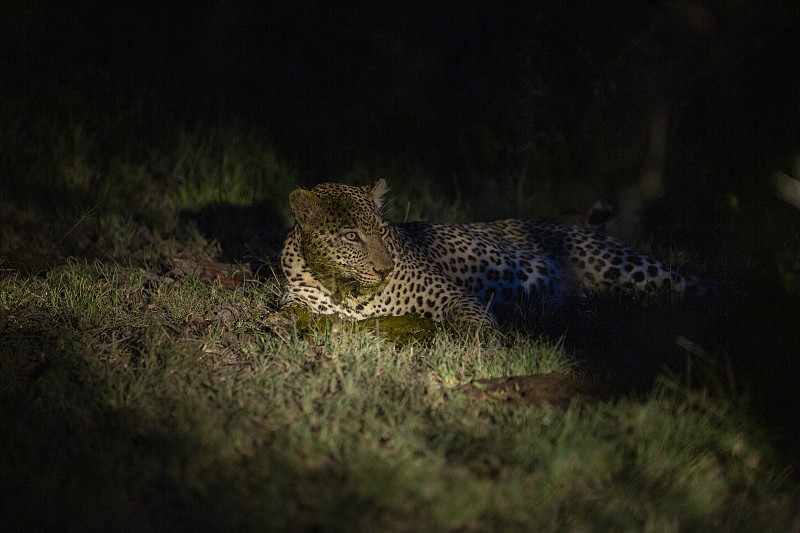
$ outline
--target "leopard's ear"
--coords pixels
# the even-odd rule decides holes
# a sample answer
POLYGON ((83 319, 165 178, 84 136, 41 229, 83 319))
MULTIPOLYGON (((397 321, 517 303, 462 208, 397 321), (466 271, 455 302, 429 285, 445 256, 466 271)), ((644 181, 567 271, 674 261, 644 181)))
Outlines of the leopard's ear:
POLYGON ((312 192, 302 189, 297 189, 290 193, 289 200, 291 209, 298 224, 304 228, 311 224, 316 217, 321 211, 321 204, 318 196, 312 192))
POLYGON ((383 204, 382 197, 389 189, 386 183, 385 179, 381 178, 376 182, 368 189, 371 196, 378 210, 380 210, 383 204))

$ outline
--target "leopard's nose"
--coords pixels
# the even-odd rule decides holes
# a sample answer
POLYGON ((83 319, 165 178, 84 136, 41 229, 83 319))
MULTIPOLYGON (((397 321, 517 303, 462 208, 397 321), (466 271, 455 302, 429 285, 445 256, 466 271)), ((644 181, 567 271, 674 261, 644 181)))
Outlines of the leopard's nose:
POLYGON ((385 278, 390 274, 393 269, 393 266, 389 266, 385 268, 373 268, 373 269, 377 275, 378 274, 381 278, 385 278))

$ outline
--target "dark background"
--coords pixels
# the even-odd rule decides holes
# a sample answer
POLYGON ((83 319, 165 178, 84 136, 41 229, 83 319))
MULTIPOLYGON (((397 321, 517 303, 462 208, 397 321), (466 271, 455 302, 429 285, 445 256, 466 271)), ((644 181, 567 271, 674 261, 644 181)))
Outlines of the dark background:
MULTIPOLYGON (((265 125, 281 155, 297 164, 304 184, 336 179, 358 162, 378 162, 399 158, 416 161, 446 194, 459 193, 465 205, 482 215, 480 187, 462 186, 473 182, 518 183, 520 173, 528 172, 530 181, 550 182, 556 198, 581 211, 601 196, 613 198, 643 170, 652 120, 660 113, 667 117, 668 147, 665 173, 669 193, 696 203, 695 215, 731 193, 747 198, 766 193, 764 177, 776 169, 790 173, 799 142, 798 7, 793 3, 631 1, 609 4, 585 2, 473 2, 455 6, 443 3, 355 9, 348 3, 270 3, 264 8, 242 3, 77 3, 71 7, 39 2, 5 2, 0 29, 4 93, 34 95, 38 106, 76 93, 95 106, 89 113, 130 106, 156 108, 178 126, 235 121, 265 125), (686 198, 686 187, 701 198, 686 198)), ((147 123, 130 124, 131 133, 150 143, 147 123)), ((671 206, 663 215, 683 216, 671 206)))

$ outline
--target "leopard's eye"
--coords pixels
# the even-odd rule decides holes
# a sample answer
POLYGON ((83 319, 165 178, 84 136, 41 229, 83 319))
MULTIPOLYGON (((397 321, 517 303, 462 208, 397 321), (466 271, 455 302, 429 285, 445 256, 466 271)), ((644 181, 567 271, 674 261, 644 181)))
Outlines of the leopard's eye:
POLYGON ((350 241, 354 241, 354 242, 359 240, 357 233, 353 231, 348 232, 344 234, 345 239, 350 241))
POLYGON ((381 236, 385 236, 387 232, 388 231, 386 226, 382 226, 379 231, 381 236))

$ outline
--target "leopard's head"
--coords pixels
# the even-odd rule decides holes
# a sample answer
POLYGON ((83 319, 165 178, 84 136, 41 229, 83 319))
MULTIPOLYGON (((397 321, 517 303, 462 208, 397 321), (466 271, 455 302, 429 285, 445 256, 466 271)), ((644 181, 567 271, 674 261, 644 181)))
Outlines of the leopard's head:
POLYGON ((310 190, 297 189, 290 194, 290 204, 300 235, 301 249, 306 262, 315 278, 325 286, 335 291, 360 291, 381 286, 393 268, 394 262, 384 240, 388 230, 388 224, 381 215, 382 197, 388 189, 385 180, 381 179, 374 184, 360 187, 329 183, 321 184, 310 190))

